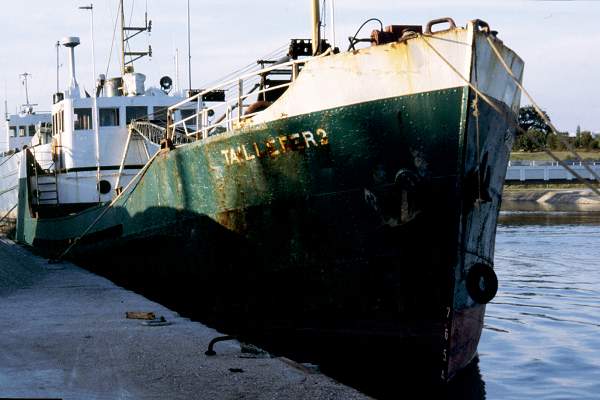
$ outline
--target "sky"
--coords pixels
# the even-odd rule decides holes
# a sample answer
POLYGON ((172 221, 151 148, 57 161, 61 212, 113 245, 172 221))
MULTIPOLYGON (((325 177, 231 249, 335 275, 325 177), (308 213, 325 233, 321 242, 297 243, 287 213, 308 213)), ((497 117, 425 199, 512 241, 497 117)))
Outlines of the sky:
MULTIPOLYGON (((574 132, 579 125, 582 129, 600 133, 600 32, 597 25, 600 14, 600 1, 550 1, 490 0, 468 1, 335 0, 336 43, 342 50, 347 48, 347 40, 366 19, 377 16, 385 24, 423 24, 432 19, 449 16, 463 27, 469 20, 477 18, 487 21, 493 29, 499 31, 499 37, 525 61, 524 85, 539 105, 546 111, 559 130, 574 132)), ((90 23, 90 13, 77 7, 90 4, 90 0, 2 0, 3 22, 0 26, 0 89, 11 113, 26 99, 19 75, 25 72, 31 74, 29 85, 30 100, 42 110, 50 110, 51 96, 56 90, 56 41, 65 36, 80 36, 81 44, 76 50, 76 71, 78 83, 90 92, 93 80, 90 23)), ((310 0, 221 0, 217 1, 191 0, 191 35, 192 87, 200 88, 288 43, 290 38, 308 38, 310 34, 310 0)), ((136 63, 136 71, 147 75, 146 86, 157 86, 161 76, 169 75, 176 81, 175 54, 179 52, 179 83, 187 88, 187 0, 124 0, 127 24, 142 26, 146 9, 153 24, 151 35, 142 34, 131 42, 132 50, 144 51, 150 43, 154 57, 136 63)), ((119 50, 118 32, 110 63, 109 58, 119 0, 94 0, 94 37, 97 74, 108 72, 109 77, 118 75, 119 50)), ((64 91, 68 73, 65 48, 60 48, 60 86, 64 91)), ((365 35, 377 26, 369 25, 365 35)))

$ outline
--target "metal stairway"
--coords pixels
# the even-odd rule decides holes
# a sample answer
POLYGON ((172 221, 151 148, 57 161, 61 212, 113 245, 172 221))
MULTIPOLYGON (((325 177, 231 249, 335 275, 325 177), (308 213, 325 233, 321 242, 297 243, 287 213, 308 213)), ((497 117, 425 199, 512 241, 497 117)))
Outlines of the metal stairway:
POLYGON ((51 204, 59 204, 57 175, 54 173, 50 173, 52 174, 37 175, 36 180, 36 187, 37 185, 36 195, 37 205, 51 204))
POLYGON ((37 205, 59 205, 58 184, 58 174, 55 163, 50 156, 50 159, 45 159, 46 153, 40 153, 36 154, 36 150, 33 146, 33 163, 32 167, 34 175, 34 189, 32 194, 37 205), (44 163, 44 167, 40 166, 44 163))

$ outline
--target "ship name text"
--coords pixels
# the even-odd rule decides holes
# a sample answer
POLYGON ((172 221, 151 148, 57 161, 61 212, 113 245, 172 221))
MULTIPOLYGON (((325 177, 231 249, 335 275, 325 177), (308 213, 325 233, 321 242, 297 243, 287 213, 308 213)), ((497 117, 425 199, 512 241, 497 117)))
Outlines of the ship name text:
POLYGON ((297 151, 302 152, 307 149, 325 146, 330 142, 326 131, 319 127, 315 132, 307 131, 285 135, 280 135, 276 137, 271 136, 266 140, 262 142, 254 142, 250 144, 244 144, 237 146, 232 146, 226 149, 220 150, 223 157, 226 165, 239 164, 257 159, 268 157, 275 158, 285 153, 297 151))

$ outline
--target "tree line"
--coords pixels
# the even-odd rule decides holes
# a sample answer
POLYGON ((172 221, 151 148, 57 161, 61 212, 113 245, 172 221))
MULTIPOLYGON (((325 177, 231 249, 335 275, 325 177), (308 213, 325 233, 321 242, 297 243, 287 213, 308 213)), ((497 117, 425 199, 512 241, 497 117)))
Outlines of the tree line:
MULTIPOLYGON (((520 108, 518 120, 519 125, 527 134, 517 131, 516 138, 513 144, 513 151, 521 151, 532 152, 541 151, 545 148, 556 151, 562 151, 567 150, 567 142, 576 149, 587 150, 593 150, 600 149, 600 135, 595 138, 590 131, 584 130, 583 132, 578 125, 575 137, 569 136, 569 132, 560 132, 556 135, 535 110, 533 106, 525 106, 520 108)), ((542 111, 549 122, 550 119, 545 111, 542 111)))

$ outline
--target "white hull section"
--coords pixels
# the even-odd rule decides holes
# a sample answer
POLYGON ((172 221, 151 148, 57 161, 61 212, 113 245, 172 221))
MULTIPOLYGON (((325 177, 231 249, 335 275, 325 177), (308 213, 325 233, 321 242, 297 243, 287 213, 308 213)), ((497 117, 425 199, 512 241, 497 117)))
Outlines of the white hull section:
POLYGON ((4 217, 8 212, 9 214, 7 218, 16 218, 18 207, 13 209, 13 208, 18 202, 18 189, 21 161, 24 154, 22 151, 18 153, 4 157, 0 157, 0 218, 4 217))
MULTIPOLYGON (((487 40, 486 36, 481 33, 476 33, 474 44, 476 50, 474 63, 475 69, 471 77, 471 83, 486 95, 502 102, 508 106, 514 113, 518 114, 520 106, 521 97, 521 93, 519 89, 502 65, 494 53, 487 40)), ((493 44, 498 50, 514 75, 521 81, 524 70, 524 62, 514 52, 504 45, 501 41, 496 39, 493 44)))
MULTIPOLYGON (((30 184, 33 191, 32 196, 32 201, 35 205, 39 201, 39 205, 49 205, 58 204, 62 205, 82 203, 89 203, 107 202, 111 201, 115 195, 114 189, 119 175, 118 170, 105 171, 101 171, 100 179, 106 181, 110 184, 110 190, 104 194, 99 193, 97 186, 97 180, 96 171, 90 171, 70 172, 58 174, 56 178, 52 175, 48 176, 30 177, 30 184), (58 192, 55 191, 58 186, 58 192)), ((137 173, 138 169, 123 170, 121 178, 120 185, 126 186, 137 173)))
MULTIPOLYGON (((405 41, 370 47, 356 51, 315 58, 307 62, 298 77, 284 94, 266 110, 259 113, 244 124, 260 123, 364 102, 466 86, 468 81, 478 86, 483 93, 503 102, 517 112, 520 102, 520 94, 517 87, 494 55, 483 33, 475 30, 470 23, 467 28, 459 28, 426 36, 416 37, 405 41), (444 57, 438 55, 432 47, 444 57), (448 64, 454 66, 455 72, 448 64), (475 68, 472 75, 472 64, 475 68)), ((517 77, 522 76, 523 62, 514 52, 503 45, 501 41, 495 39, 495 44, 517 77)))

